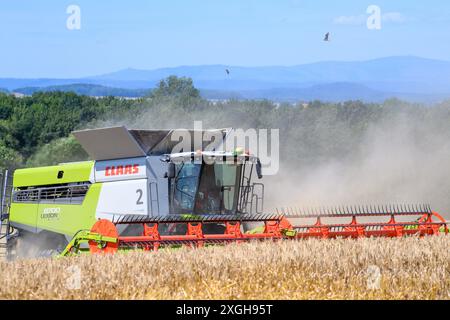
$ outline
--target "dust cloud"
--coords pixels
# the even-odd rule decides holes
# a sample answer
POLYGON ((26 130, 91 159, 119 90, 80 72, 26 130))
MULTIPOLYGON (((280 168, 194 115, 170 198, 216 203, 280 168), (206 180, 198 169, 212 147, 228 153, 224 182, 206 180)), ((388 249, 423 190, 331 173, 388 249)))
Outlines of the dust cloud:
POLYGON ((179 128, 192 128, 194 121, 202 120, 204 129, 229 127, 240 128, 261 127, 268 128, 280 128, 280 170, 277 175, 264 177, 265 191, 265 211, 270 212, 276 208, 289 206, 296 207, 372 204, 430 204, 433 210, 450 219, 450 127, 448 121, 449 108, 411 106, 411 109, 401 108, 394 112, 390 111, 375 120, 361 120, 365 129, 357 131, 350 129, 347 119, 334 117, 332 112, 325 111, 318 117, 305 113, 303 120, 293 126, 289 116, 271 121, 264 115, 258 114, 254 117, 239 113, 229 106, 232 112, 224 109, 212 108, 213 110, 192 111, 160 105, 152 108, 134 119, 96 123, 94 127, 102 127, 114 125, 125 125, 130 128, 148 129, 179 128), (266 122, 261 124, 258 117, 265 117, 266 122), (310 129, 302 131, 301 127, 306 125, 310 129), (316 154, 320 154, 320 160, 314 160, 316 154), (328 126, 334 130, 327 130, 328 126))
POLYGON ((272 210, 277 207, 310 207, 352 205, 401 204, 430 204, 432 209, 443 215, 446 219, 450 219, 450 142, 447 129, 442 131, 428 123, 403 115, 375 124, 371 124, 354 150, 341 159, 334 159, 317 164, 310 164, 303 167, 295 164, 295 159, 286 160, 277 176, 267 178, 267 209, 272 210))

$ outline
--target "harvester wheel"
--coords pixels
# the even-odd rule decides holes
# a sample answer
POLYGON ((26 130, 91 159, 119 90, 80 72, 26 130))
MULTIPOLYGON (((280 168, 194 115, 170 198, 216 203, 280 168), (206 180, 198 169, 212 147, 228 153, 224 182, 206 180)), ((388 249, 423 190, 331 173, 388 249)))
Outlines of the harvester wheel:
MULTIPOLYGON (((96 222, 93 226, 91 230, 92 233, 96 233, 106 237, 118 238, 118 232, 114 224, 110 221, 105 219, 101 219, 96 222)), ((117 252, 118 248, 118 242, 113 243, 113 242, 102 241, 100 242, 91 240, 89 243, 90 252, 95 254, 96 253, 113 253, 117 252)))
POLYGON ((39 235, 39 249, 37 255, 39 257, 53 257, 58 255, 64 250, 68 243, 66 239, 63 235, 59 234, 49 233, 46 232, 39 235))
POLYGON ((46 258, 55 256, 62 252, 67 244, 67 241, 63 235, 44 232, 36 234, 21 230, 15 237, 11 239, 8 245, 8 259, 13 260, 23 258, 46 258))
POLYGON ((260 228, 264 229, 264 226, 259 223, 260 224, 253 222, 244 222, 240 225, 242 225, 243 233, 252 232, 250 231, 257 229, 255 228, 260 228))

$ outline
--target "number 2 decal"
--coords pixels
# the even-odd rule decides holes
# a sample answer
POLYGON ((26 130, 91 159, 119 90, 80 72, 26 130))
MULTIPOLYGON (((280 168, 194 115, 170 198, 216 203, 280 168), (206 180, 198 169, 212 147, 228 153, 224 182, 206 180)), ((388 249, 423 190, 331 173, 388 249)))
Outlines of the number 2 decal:
POLYGON ((136 192, 137 195, 138 193, 138 198, 136 202, 137 205, 142 205, 143 203, 142 199, 143 193, 142 189, 137 189, 136 192))

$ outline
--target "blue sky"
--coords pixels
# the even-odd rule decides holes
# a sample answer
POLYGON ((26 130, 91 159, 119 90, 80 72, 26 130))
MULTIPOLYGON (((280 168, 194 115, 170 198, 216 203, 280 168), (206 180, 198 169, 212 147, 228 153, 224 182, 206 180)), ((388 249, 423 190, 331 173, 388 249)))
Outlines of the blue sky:
POLYGON ((143 69, 187 65, 216 64, 247 66, 293 65, 326 60, 362 60, 395 55, 414 55, 423 57, 450 60, 450 2, 442 0, 417 1, 405 0, 336 1, 300 0, 97 0, 42 0, 38 1, 22 0, 0 0, 0 77, 56 77, 60 78, 79 77, 106 73, 129 67, 143 69), (382 17, 382 30, 369 30, 366 26, 367 8, 370 4, 380 6, 382 17), (81 8, 81 30, 68 30, 66 26, 67 15, 66 10, 73 3, 81 8), (331 32, 331 41, 327 43, 321 40, 327 31, 331 32))

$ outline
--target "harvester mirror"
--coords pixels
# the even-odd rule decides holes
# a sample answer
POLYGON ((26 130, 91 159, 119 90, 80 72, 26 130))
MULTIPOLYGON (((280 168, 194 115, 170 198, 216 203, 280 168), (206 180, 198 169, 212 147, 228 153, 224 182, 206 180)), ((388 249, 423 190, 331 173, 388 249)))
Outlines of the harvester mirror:
POLYGON ((166 178, 172 179, 175 178, 176 174, 176 168, 174 163, 170 162, 168 165, 168 169, 166 174, 166 178))
POLYGON ((261 179, 263 177, 262 172, 262 168, 260 160, 258 158, 256 165, 256 170, 258 178, 259 179, 261 179))

